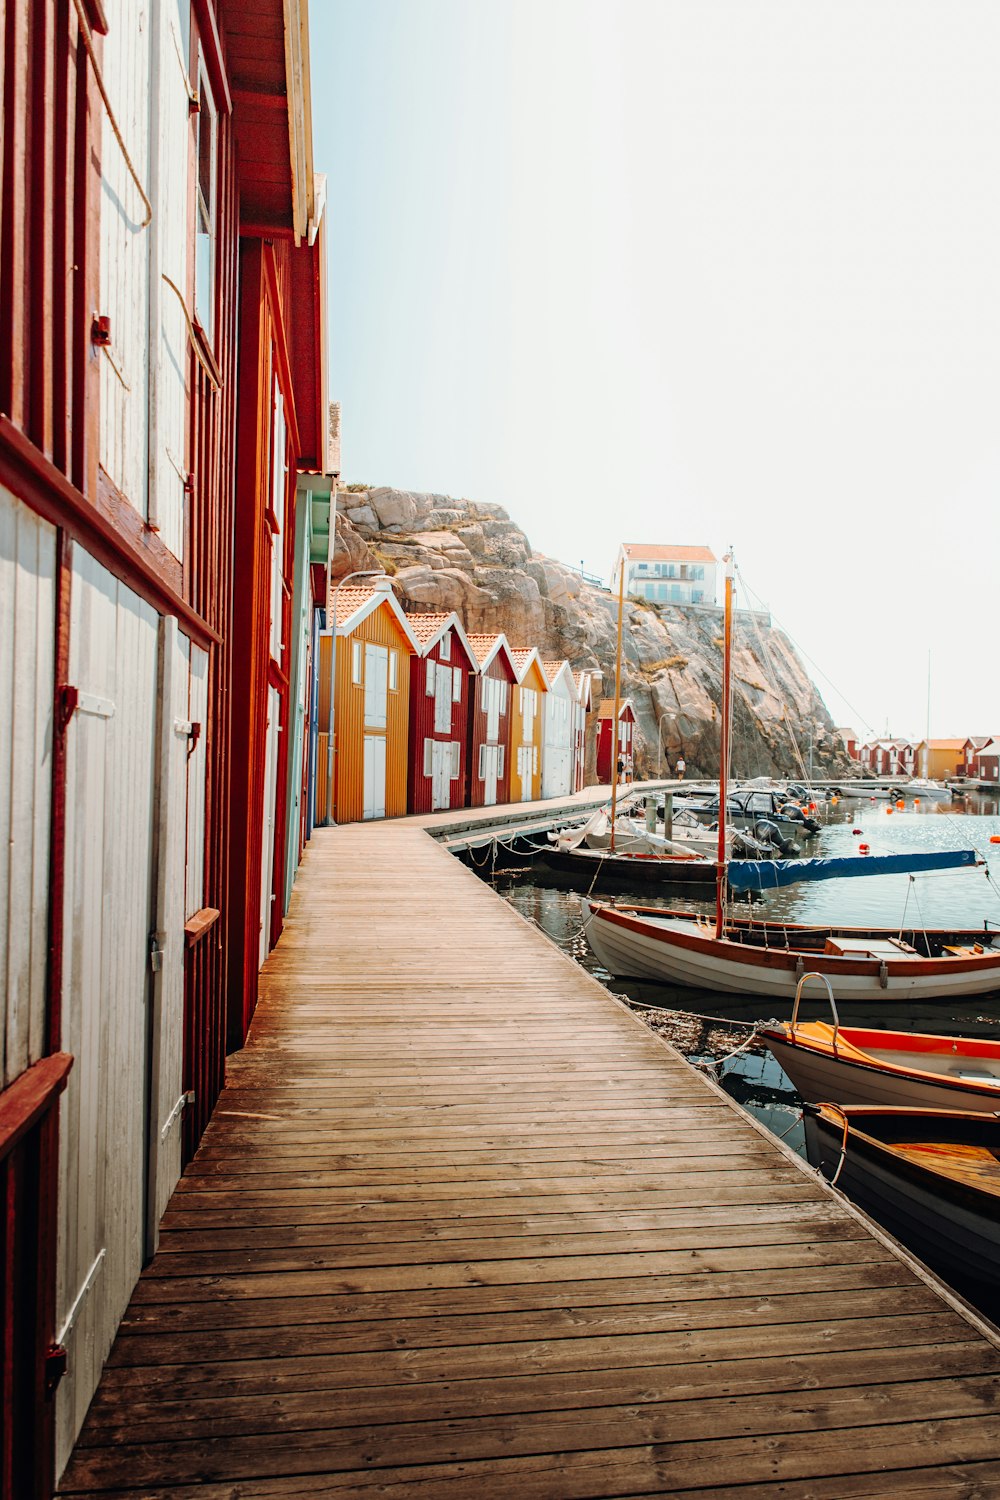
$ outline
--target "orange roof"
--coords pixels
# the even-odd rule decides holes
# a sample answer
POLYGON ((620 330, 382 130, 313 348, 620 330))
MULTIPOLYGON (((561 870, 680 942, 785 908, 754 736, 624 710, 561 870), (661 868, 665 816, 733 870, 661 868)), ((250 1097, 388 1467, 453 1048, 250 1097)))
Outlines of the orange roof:
POLYGON ((408 612, 407 617, 412 631, 420 644, 425 645, 453 618, 453 612, 414 615, 408 612))
POLYGON ((376 591, 370 587, 358 586, 342 588, 336 593, 336 618, 338 627, 342 626, 349 620, 372 599, 376 591))
POLYGON ((710 549, 704 546, 670 546, 629 543, 623 543, 622 547, 627 558, 631 560, 674 561, 694 561, 716 563, 717 559, 710 549))
POLYGON ((336 630, 338 636, 350 635, 374 610, 384 605, 388 607, 397 622, 404 637, 415 652, 420 650, 408 619, 387 581, 378 580, 379 586, 346 587, 335 590, 336 630))
POLYGON ((477 633, 469 634, 466 638, 481 670, 485 668, 496 653, 502 649, 507 656, 512 672, 516 673, 513 662, 510 658, 510 648, 505 636, 501 631, 490 633, 477 633))
MULTIPOLYGON (((614 698, 600 701, 598 712, 598 718, 613 718, 614 714, 614 698)), ((620 700, 619 711, 619 718, 627 710, 631 712, 634 718, 634 709, 629 698, 624 698, 620 700)))
POLYGON ((966 739, 957 738, 933 739, 918 741, 919 747, 926 747, 930 749, 945 750, 959 750, 964 748, 967 743, 966 739))
POLYGON ((536 663, 546 689, 548 685, 547 675, 538 651, 536 647, 523 647, 521 648, 512 648, 510 654, 513 661, 519 685, 523 682, 532 663, 536 663))

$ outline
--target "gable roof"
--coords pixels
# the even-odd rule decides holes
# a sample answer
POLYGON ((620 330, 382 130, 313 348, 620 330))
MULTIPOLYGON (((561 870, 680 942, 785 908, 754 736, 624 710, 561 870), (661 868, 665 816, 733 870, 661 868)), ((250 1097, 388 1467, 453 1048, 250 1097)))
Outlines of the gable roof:
POLYGON ((635 543, 623 543, 622 548, 628 560, 671 561, 695 561, 715 564, 719 561, 708 547, 701 545, 684 546, 635 543))
POLYGON ((955 750, 964 749, 967 740, 958 738, 938 739, 933 738, 928 740, 922 740, 918 742, 918 747, 926 747, 933 750, 955 750))
POLYGON ((481 672, 485 672, 497 654, 501 651, 506 658, 512 677, 516 680, 517 670, 513 660, 509 643, 502 631, 492 633, 473 633, 468 635, 467 639, 481 672))
POLYGON ((377 587, 368 586, 348 587, 335 590, 336 616, 336 632, 338 637, 350 635, 357 628, 378 608, 384 604, 390 609, 406 640, 414 652, 420 652, 419 643, 412 631, 408 620, 393 592, 390 581, 386 579, 384 583, 377 587))
POLYGON ((588 668, 573 674, 578 698, 588 711, 592 708, 593 673, 588 668))
POLYGON ((471 665, 478 671, 479 665, 477 656, 463 627, 457 611, 422 614, 408 614, 407 618, 412 632, 418 644, 418 654, 423 657, 429 653, 445 633, 450 630, 456 635, 471 665))
POLYGON ((545 669, 538 651, 535 647, 512 648, 510 655, 514 664, 518 685, 523 683, 534 662, 537 666, 545 687, 548 688, 548 680, 545 669))
MULTIPOLYGON (((614 717, 614 699, 603 699, 599 705, 598 718, 610 719, 614 717)), ((627 709, 635 717, 634 708, 629 697, 620 700, 619 711, 620 719, 627 709)))
POLYGON ((571 691, 574 696, 578 696, 576 679, 566 659, 551 659, 542 661, 543 669, 550 688, 554 686, 560 675, 565 675, 571 691))

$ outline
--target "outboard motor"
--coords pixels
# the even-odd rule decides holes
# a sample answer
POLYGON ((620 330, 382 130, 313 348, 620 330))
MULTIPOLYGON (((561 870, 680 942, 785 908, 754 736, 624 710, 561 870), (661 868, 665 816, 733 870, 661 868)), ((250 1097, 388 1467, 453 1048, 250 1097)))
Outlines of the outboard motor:
POLYGON ((755 837, 773 850, 778 851, 783 857, 795 857, 801 853, 801 848, 794 840, 784 837, 777 825, 768 820, 759 820, 754 827, 755 837))

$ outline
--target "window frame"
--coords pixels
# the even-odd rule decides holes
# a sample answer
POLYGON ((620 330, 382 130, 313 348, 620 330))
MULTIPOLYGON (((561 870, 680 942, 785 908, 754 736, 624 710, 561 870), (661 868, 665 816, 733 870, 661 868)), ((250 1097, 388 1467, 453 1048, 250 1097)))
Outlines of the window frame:
POLYGON ((198 40, 195 75, 198 100, 198 107, 195 118, 194 182, 194 272, 193 321, 210 349, 214 349, 218 301, 217 249, 218 235, 219 113, 208 72, 205 56, 198 40), (206 122, 209 127, 209 202, 205 200, 202 181, 202 145, 206 122), (208 289, 201 289, 200 241, 207 240, 207 261, 208 289), (202 229, 203 216, 209 227, 202 229))

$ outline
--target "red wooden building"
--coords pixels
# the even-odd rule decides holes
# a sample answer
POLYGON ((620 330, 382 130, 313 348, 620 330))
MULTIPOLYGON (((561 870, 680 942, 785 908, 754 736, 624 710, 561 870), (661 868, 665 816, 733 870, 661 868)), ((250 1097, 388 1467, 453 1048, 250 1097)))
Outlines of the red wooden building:
POLYGON ((472 634, 468 638, 479 668, 469 702, 468 767, 466 805, 478 807, 510 802, 510 730, 514 686, 517 680, 517 671, 509 644, 502 633, 489 634, 472 634))
POLYGON ((142 26, 126 0, 8 0, 2 9, 3 143, 0 206, 0 726, 0 1020, 6 1039, 0 1081, 0 1183, 5 1205, 0 1311, 0 1494, 46 1496, 77 1434, 109 1346, 185 1157, 193 1152, 224 1079, 226 1036, 241 1042, 255 1000, 258 963, 280 924, 287 777, 288 647, 296 472, 325 466, 322 203, 311 159, 307 26, 301 0, 180 0, 144 8, 142 26))
POLYGON ((470 696, 474 694, 479 664, 456 612, 407 616, 421 653, 410 658, 408 809, 411 813, 424 813, 465 805, 465 782, 468 758, 470 696))
MULTIPOLYGON (((615 739, 612 729, 614 714, 614 699, 608 699, 601 702, 598 712, 597 735, 597 777, 600 785, 611 785, 614 770, 613 747, 615 739)), ((622 775, 631 777, 633 765, 635 714, 630 699, 624 699, 619 703, 617 754, 622 763, 622 775)))

